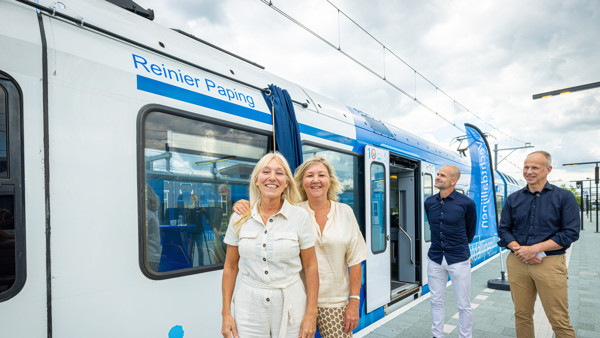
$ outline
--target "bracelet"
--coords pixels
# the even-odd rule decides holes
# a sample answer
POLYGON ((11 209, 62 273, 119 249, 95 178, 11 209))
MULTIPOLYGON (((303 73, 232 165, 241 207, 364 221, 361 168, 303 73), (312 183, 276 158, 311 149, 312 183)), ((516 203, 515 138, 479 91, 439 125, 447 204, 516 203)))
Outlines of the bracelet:
POLYGON ((350 295, 349 298, 358 300, 359 302, 360 300, 360 296, 356 295, 350 295))

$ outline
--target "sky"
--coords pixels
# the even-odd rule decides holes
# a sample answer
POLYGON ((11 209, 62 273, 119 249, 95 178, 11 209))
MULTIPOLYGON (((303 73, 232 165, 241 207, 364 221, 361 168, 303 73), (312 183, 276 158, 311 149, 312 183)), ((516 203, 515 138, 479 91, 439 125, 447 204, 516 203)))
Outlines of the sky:
POLYGON ((600 81, 600 0, 463 1, 439 0, 425 1, 271 0, 275 6, 372 70, 366 69, 288 19, 260 0, 135 0, 140 6, 155 10, 155 22, 167 27, 180 29, 262 65, 270 72, 410 132, 450 150, 456 150, 459 144, 452 140, 464 134, 464 123, 471 123, 490 135, 487 140, 492 149, 496 143, 499 149, 521 147, 528 143, 534 148, 498 151, 498 169, 518 179, 522 177, 521 167, 527 154, 535 150, 546 150, 553 155, 553 170, 548 178, 553 184, 575 184, 569 181, 594 178, 594 165, 562 166, 567 163, 600 161, 600 88, 535 100, 533 94, 600 81), (440 116, 414 102, 415 97, 440 116), (366 32, 382 43, 375 42, 366 32))

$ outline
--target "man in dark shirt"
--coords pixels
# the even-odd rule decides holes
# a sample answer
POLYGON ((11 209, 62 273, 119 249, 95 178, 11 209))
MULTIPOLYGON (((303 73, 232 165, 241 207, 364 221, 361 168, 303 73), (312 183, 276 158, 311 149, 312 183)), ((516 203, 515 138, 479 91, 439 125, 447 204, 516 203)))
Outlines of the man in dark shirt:
POLYGON ((431 246, 428 253, 428 283, 431 294, 432 332, 435 337, 443 337, 443 326, 445 317, 444 308, 445 289, 449 274, 452 281, 459 314, 459 337, 472 337, 472 311, 470 301, 470 295, 471 273, 469 244, 475 236, 477 221, 477 215, 475 203, 471 199, 455 190, 455 186, 460 176, 460 170, 453 166, 444 166, 438 171, 434 186, 440 190, 438 194, 429 197, 425 202, 425 207, 431 231, 431 246))
POLYGON ((568 293, 565 251, 579 236, 580 223, 577 200, 571 192, 548 183, 547 176, 552 170, 550 154, 544 151, 537 151, 528 155, 524 163, 523 173, 527 186, 509 196, 504 205, 498 230, 500 239, 499 245, 504 246, 512 251, 507 258, 508 279, 515 310, 515 324, 517 337, 534 337, 533 313, 537 293, 556 337, 575 337, 568 313, 568 293))

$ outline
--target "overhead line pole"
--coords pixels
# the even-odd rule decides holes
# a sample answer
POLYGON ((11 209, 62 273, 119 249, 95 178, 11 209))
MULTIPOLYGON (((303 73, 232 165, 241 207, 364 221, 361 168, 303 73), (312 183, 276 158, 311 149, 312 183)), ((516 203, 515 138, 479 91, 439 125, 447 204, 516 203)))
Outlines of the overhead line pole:
MULTIPOLYGON (((580 180, 572 181, 569 182, 576 182, 577 186, 581 185, 581 204, 586 206, 585 207, 586 211, 586 215, 590 215, 590 221, 592 220, 592 216, 590 212, 589 213, 591 203, 588 203, 588 201, 591 201, 592 193, 592 186, 591 186, 593 179, 588 178, 580 180), (585 182, 589 182, 589 195, 587 195, 586 201, 584 204, 583 202, 584 188, 585 190, 584 183, 585 182)), ((584 230, 583 217, 582 219, 581 230, 584 230)))
POLYGON ((570 181, 576 183, 576 188, 580 188, 580 217, 581 221, 580 226, 580 230, 584 230, 584 225, 583 206, 583 180, 578 180, 576 181, 570 181))
MULTIPOLYGON (((501 271, 501 279, 488 280, 488 288, 502 290, 506 291, 510 291, 510 286, 505 276, 505 272, 504 261, 502 256, 503 250, 501 246, 499 254, 500 255, 501 271)), ((503 158, 504 159, 510 155, 514 150, 534 147, 527 141, 524 146, 519 147, 507 148, 498 149, 498 144, 495 144, 494 151, 494 166, 492 170, 497 171, 498 159, 498 151, 512 150, 511 153, 503 158)), ((505 192, 507 192, 506 187, 505 188, 505 192)), ((496 225, 499 227, 499 224, 496 225)), ((498 220, 498 216, 496 219, 498 220)))
POLYGON ((514 150, 521 149, 529 148, 533 148, 534 146, 531 145, 530 142, 526 142, 524 146, 519 147, 507 148, 498 149, 498 144, 495 144, 494 153, 495 153, 495 157, 494 170, 497 170, 498 160, 498 153, 499 151, 512 150, 508 155, 503 158, 500 162, 510 155, 514 150))
MULTIPOLYGON (((595 204, 596 212, 596 231, 594 232, 598 233, 599 231, 599 206, 600 206, 598 202, 598 187, 600 179, 600 169, 599 165, 600 161, 590 161, 592 162, 571 163, 567 164, 563 164, 563 166, 581 165, 594 164, 595 164, 595 174, 596 196, 595 204)), ((591 190, 590 193, 591 195, 591 190)))

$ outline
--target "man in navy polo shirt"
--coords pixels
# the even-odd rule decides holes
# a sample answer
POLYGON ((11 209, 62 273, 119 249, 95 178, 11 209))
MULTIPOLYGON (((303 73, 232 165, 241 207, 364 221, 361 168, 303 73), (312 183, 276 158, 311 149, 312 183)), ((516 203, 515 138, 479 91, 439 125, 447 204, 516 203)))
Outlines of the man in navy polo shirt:
POLYGON ((448 165, 443 167, 438 171, 434 186, 439 189, 439 193, 429 197, 425 202, 425 210, 427 214, 431 231, 431 246, 428 253, 428 272, 429 287, 431 294, 432 332, 435 337, 443 337, 443 327, 445 316, 444 309, 445 289, 449 274, 451 279, 459 312, 459 337, 472 337, 472 311, 470 301, 471 272, 469 243, 473 240, 476 232, 477 216, 475 203, 468 197, 456 191, 455 186, 460 176, 460 171, 457 167, 448 165))
POLYGON ((517 337, 534 337, 533 313, 536 297, 538 293, 547 317, 557 338, 568 337, 576 337, 568 313, 568 291, 565 252, 568 247, 579 238, 580 222, 577 200, 571 192, 548 183, 547 176, 552 170, 550 154, 544 151, 537 151, 528 155, 524 163, 523 173, 527 186, 509 196, 504 205, 498 230, 500 240, 498 244, 506 247, 512 251, 507 258, 508 279, 515 310, 515 324, 517 337))

